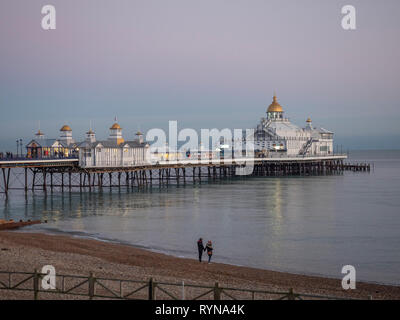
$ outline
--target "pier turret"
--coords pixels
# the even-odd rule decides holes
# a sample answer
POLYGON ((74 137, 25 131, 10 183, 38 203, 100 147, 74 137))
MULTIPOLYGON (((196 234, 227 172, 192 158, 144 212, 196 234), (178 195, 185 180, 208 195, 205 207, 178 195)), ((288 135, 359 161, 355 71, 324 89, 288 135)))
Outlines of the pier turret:
POLYGON ((142 144, 143 142, 144 144, 143 133, 139 130, 136 134, 136 140, 140 143, 142 144))
POLYGON ((274 94, 273 99, 273 101, 269 106, 267 110, 267 119, 270 120, 274 120, 283 119, 283 110, 282 106, 278 103, 277 99, 276 94, 274 94))
POLYGON ((312 121, 310 117, 308 117, 308 119, 306 121, 306 129, 311 129, 311 130, 313 129, 312 125, 312 121))
POLYGON ((72 130, 70 126, 66 125, 64 125, 60 130, 60 141, 67 144, 68 145, 73 144, 74 142, 72 135, 72 130))
POLYGON ((91 143, 97 142, 96 141, 96 139, 95 132, 90 128, 88 132, 86 134, 86 140, 91 143))
POLYGON ((118 145, 125 142, 124 141, 122 134, 122 130, 121 126, 117 123, 117 119, 115 119, 115 123, 110 127, 110 135, 108 140, 110 141, 114 141, 118 145))
POLYGON ((40 140, 44 140, 45 136, 43 132, 41 132, 40 128, 37 133, 35 135, 36 139, 40 140))

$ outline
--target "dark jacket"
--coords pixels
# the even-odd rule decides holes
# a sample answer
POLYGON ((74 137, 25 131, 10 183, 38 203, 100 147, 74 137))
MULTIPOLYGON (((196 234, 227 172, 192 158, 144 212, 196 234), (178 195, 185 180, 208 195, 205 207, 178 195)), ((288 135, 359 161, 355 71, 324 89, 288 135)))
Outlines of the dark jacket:
POLYGON ((213 251, 213 247, 212 246, 207 244, 205 248, 206 251, 207 249, 207 254, 210 255, 212 255, 213 251))
POLYGON ((204 246, 202 241, 199 241, 197 242, 198 248, 199 253, 204 251, 204 246))

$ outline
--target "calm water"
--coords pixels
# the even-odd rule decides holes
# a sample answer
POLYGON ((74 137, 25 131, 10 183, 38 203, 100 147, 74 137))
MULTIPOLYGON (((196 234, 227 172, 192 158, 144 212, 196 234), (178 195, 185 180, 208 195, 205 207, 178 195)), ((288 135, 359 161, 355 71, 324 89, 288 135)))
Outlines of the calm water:
POLYGON ((375 163, 375 170, 370 173, 348 173, 336 176, 258 178, 164 188, 155 187, 147 191, 108 191, 106 187, 102 193, 56 193, 46 196, 41 193, 26 196, 18 192, 12 192, 7 202, 2 195, 0 201, 0 218, 27 219, 41 218, 49 220, 49 224, 30 227, 28 231, 65 232, 77 235, 116 241, 184 257, 196 258, 196 240, 200 237, 213 240, 215 249, 215 261, 282 271, 340 277, 342 265, 350 264, 356 266, 358 279, 375 282, 400 284, 400 151, 360 151, 351 153, 350 159, 375 163))

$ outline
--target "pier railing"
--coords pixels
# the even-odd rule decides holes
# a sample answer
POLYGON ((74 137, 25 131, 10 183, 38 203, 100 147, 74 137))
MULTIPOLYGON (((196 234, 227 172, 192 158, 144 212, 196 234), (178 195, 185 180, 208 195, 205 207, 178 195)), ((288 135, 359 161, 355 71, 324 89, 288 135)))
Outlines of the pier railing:
POLYGON ((34 300, 56 298, 66 300, 75 297, 79 297, 90 300, 97 299, 140 300, 311 300, 347 300, 352 298, 324 295, 316 295, 296 292, 292 289, 285 291, 271 291, 228 287, 220 286, 218 282, 213 286, 209 286, 181 283, 158 282, 151 278, 146 281, 136 280, 116 279, 97 277, 92 273, 88 276, 66 275, 56 275, 55 289, 44 289, 43 282, 46 282, 48 275, 34 271, 33 273, 21 272, 0 271, 0 291, 27 292, 32 294, 31 298, 34 300))

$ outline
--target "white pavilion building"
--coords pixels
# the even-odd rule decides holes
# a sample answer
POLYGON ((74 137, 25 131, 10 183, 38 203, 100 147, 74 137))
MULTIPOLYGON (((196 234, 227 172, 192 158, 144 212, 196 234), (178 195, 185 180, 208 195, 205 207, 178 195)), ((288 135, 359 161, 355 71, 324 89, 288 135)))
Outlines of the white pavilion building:
POLYGON ((79 153, 79 165, 84 168, 107 167, 130 167, 148 164, 149 155, 149 144, 143 141, 143 135, 139 132, 136 134, 137 138, 132 141, 125 141, 122 134, 122 129, 116 121, 110 129, 110 134, 108 140, 102 141, 97 141, 94 132, 90 129, 86 135, 86 140, 78 145, 79 153))
POLYGON ((272 103, 268 108, 266 118, 261 118, 260 122, 255 129, 254 137, 254 141, 255 152, 259 154, 272 155, 275 153, 281 154, 285 154, 286 156, 329 155, 333 153, 333 132, 327 130, 323 128, 313 127, 311 119, 307 118, 306 127, 302 128, 290 122, 290 119, 284 117, 284 112, 282 107, 278 102, 275 94, 272 103))

